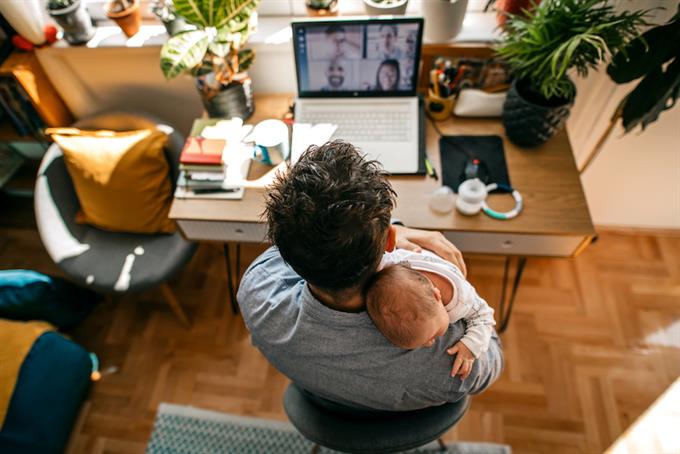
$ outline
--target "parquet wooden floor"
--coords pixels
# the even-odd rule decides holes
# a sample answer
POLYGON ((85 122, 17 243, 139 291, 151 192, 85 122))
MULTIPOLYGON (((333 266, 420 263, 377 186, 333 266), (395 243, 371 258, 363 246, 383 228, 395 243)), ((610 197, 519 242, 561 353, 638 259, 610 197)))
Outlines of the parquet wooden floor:
MULTIPOLYGON (((607 448, 680 374, 680 234, 631 234, 606 232, 578 258, 569 260, 529 259, 511 323, 503 338, 507 364, 502 378, 488 391, 474 399, 472 407, 460 424, 445 436, 450 440, 480 440, 509 443, 517 453, 597 453, 607 448)), ((217 245, 202 245, 194 259, 172 286, 193 321, 192 329, 183 329, 157 291, 118 298, 112 303, 101 304, 71 336, 101 357, 102 369, 118 368, 94 386, 73 433, 67 453, 143 453, 159 402, 168 402, 245 415, 284 420, 281 396, 288 382, 252 347, 240 317, 232 315, 227 300, 224 259, 217 245)), ((0 268, 30 268, 49 273, 59 273, 42 248, 36 231, 31 229, 0 228, 0 268)), ((495 305, 500 293, 503 259, 469 256, 470 279, 482 296, 495 305)), ((244 247, 244 265, 258 253, 258 247, 244 247)))

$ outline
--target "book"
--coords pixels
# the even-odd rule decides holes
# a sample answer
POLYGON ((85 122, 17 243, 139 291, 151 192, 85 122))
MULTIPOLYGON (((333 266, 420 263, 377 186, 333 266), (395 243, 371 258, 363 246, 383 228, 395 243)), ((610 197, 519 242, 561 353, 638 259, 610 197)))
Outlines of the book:
POLYGON ((224 166, 220 167, 213 165, 190 165, 180 164, 179 168, 182 170, 193 173, 215 173, 224 174, 224 166))
POLYGON ((227 142, 221 139, 207 139, 200 137, 189 137, 180 155, 180 164, 185 165, 213 166, 217 168, 222 166, 222 153, 227 142))

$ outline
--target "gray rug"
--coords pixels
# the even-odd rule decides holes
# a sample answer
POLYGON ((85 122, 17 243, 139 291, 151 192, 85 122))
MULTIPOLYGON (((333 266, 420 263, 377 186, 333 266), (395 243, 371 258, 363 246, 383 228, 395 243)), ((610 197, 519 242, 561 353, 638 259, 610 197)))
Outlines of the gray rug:
MULTIPOLYGON (((301 435, 288 423, 232 415, 185 406, 162 403, 159 408, 150 441, 147 446, 147 454, 200 454, 229 453, 258 454, 262 453, 283 454, 295 454, 310 453, 313 445, 301 435)), ((456 443, 450 445, 446 452, 452 454, 510 454, 511 450, 508 446, 488 443, 456 443)), ((411 454, 430 454, 441 452, 436 442, 408 452, 411 454)), ((337 452, 321 448, 320 453, 329 454, 337 452)))

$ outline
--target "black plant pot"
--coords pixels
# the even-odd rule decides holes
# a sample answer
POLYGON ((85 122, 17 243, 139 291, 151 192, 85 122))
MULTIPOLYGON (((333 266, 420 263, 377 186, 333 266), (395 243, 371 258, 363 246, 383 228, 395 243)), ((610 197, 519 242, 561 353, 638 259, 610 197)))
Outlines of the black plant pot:
POLYGON ((528 81, 519 79, 513 82, 504 104, 502 118, 507 137, 515 144, 524 147, 535 147, 547 141, 558 131, 563 127, 570 113, 574 98, 567 99, 563 98, 553 98, 549 100, 532 90, 528 81))
POLYGON ((250 78, 246 77, 222 87, 219 91, 212 90, 208 88, 205 76, 196 77, 196 85, 201 97, 205 109, 211 118, 226 118, 239 117, 244 120, 250 117, 254 111, 253 98, 250 78))
POLYGON ((48 10, 50 15, 64 31, 64 38, 69 44, 78 45, 88 42, 94 35, 96 30, 92 23, 91 18, 81 1, 78 1, 65 8, 57 10, 48 10))

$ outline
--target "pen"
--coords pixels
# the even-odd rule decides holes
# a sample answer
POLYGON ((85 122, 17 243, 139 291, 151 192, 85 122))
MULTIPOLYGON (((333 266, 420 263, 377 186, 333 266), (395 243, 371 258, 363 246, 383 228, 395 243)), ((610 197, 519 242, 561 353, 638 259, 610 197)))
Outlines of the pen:
POLYGON ((438 75, 435 69, 430 72, 430 76, 431 82, 433 86, 433 91, 435 95, 435 96, 439 97, 440 96, 439 89, 439 84, 438 75))
POLYGON ((436 171, 429 160, 426 156, 425 161, 425 165, 427 174, 431 177, 438 181, 438 176, 436 171))
POLYGON ((197 195, 202 194, 226 193, 232 193, 238 191, 235 189, 213 188, 204 188, 200 189, 193 189, 192 192, 197 195))

